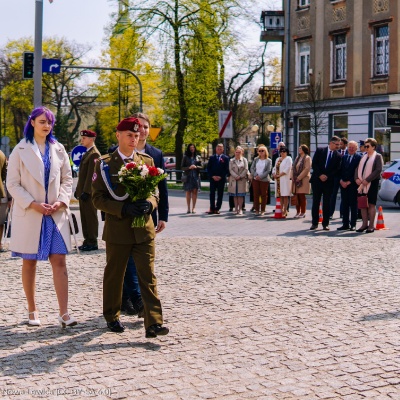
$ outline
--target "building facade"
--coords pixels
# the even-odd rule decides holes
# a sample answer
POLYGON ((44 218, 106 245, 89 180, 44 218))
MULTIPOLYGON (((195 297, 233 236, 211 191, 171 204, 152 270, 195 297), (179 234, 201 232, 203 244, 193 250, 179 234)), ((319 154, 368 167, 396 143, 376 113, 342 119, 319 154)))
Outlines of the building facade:
POLYGON ((316 147, 326 145, 332 135, 345 136, 350 140, 360 141, 370 137, 375 137, 386 162, 400 157, 400 117, 399 127, 387 125, 387 110, 398 109, 400 114, 400 47, 400 1, 394 0, 285 0, 285 30, 287 34, 283 47, 289 46, 284 53, 283 66, 288 70, 282 76, 288 99, 286 104, 282 105, 285 122, 285 139, 295 155, 299 145, 305 143, 314 151, 316 147))

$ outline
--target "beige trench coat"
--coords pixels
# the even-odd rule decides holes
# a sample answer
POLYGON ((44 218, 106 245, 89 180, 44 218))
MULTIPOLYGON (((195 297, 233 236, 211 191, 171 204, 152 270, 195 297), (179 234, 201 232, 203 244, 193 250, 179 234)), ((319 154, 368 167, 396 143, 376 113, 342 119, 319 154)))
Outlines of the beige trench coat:
MULTIPOLYGON (((45 202, 44 167, 37 143, 32 144, 24 139, 16 145, 9 158, 7 181, 7 188, 13 198, 12 221, 12 231, 10 243, 10 250, 20 253, 36 254, 38 250, 43 215, 29 207, 32 201, 45 202)), ((48 190, 48 205, 60 201, 68 207, 72 191, 72 174, 68 156, 62 144, 57 142, 50 145, 50 153, 51 165, 48 190)), ((52 217, 62 236, 69 252, 71 249, 71 243, 70 230, 65 207, 61 207, 52 217)))
MULTIPOLYGON (((295 183, 296 182, 292 181, 292 193, 295 194, 310 194, 311 187, 310 182, 310 178, 311 174, 310 173, 312 162, 311 158, 309 155, 305 155, 303 171, 299 174, 298 178, 302 181, 302 183, 300 187, 296 187, 295 183)), ((293 169, 299 166, 300 165, 297 165, 293 164, 292 171, 292 177, 293 175, 293 169)))
POLYGON ((234 156, 230 161, 229 166, 229 170, 230 174, 228 184, 228 189, 229 193, 236 193, 236 182, 237 182, 238 188, 237 193, 246 193, 249 191, 249 187, 248 180, 249 176, 248 161, 242 156, 240 160, 236 160, 234 156), (237 181, 234 179, 239 175, 241 179, 237 181))

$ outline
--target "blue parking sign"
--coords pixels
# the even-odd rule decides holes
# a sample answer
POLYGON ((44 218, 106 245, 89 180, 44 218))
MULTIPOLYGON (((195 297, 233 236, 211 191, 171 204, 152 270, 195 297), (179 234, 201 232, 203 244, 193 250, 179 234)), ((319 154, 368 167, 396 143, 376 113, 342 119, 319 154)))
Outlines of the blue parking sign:
POLYGON ((71 159, 73 163, 77 166, 81 165, 80 164, 81 159, 83 155, 87 150, 85 146, 79 145, 75 147, 74 147, 71 152, 71 159))
POLYGON ((278 147, 278 143, 282 141, 282 133, 280 132, 271 132, 270 135, 270 145, 271 149, 275 149, 278 147))

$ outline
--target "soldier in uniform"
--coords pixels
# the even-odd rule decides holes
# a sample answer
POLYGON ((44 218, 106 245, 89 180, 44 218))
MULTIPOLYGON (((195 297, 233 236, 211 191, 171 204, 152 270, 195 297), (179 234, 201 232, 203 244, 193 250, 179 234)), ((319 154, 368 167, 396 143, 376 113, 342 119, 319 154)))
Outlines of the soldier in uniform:
POLYGON ((150 338, 168 334, 169 329, 162 325, 163 321, 161 303, 157 294, 157 284, 154 272, 155 242, 155 228, 150 214, 157 206, 158 198, 154 195, 147 199, 131 202, 123 186, 119 183, 118 174, 120 167, 132 160, 136 162, 144 161, 148 165, 154 165, 153 159, 149 155, 134 152, 139 140, 140 121, 136 118, 131 117, 122 120, 118 125, 116 135, 119 147, 111 154, 101 157, 96 163, 92 186, 92 196, 95 207, 105 212, 105 221, 103 239, 106 243, 106 265, 104 273, 103 290, 103 313, 109 329, 114 332, 123 332, 125 328, 119 319, 122 299, 122 291, 125 271, 129 256, 133 256, 136 266, 144 308, 145 338, 150 338), (131 227, 133 217, 145 215, 146 221, 145 227, 135 228, 131 227))
POLYGON ((7 214, 7 210, 11 205, 11 198, 9 194, 8 195, 3 182, 5 182, 7 173, 7 160, 5 155, 0 149, 0 176, 1 174, 0 183, 0 252, 4 252, 6 251, 2 246, 2 241, 4 228, 7 214))
POLYGON ((80 215, 84 240, 83 244, 78 248, 82 251, 92 251, 98 249, 98 219, 97 210, 94 206, 92 201, 91 188, 92 178, 94 171, 96 161, 101 155, 94 143, 97 135, 94 131, 88 130, 83 130, 80 132, 81 138, 81 145, 86 147, 87 151, 83 154, 79 168, 79 174, 77 186, 74 195, 79 201, 80 211, 80 215))

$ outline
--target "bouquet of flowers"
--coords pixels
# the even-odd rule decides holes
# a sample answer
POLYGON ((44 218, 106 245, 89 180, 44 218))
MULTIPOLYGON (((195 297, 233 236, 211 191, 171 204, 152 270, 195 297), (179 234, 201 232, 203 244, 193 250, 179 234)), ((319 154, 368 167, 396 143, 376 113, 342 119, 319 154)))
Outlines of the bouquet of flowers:
MULTIPOLYGON (((140 163, 130 162, 123 166, 118 173, 120 182, 125 188, 131 200, 131 201, 144 200, 146 199, 156 192, 158 183, 167 177, 163 170, 154 166, 147 166, 142 160, 140 163)), ((146 223, 145 215, 133 217, 132 227, 144 227, 146 223)))

